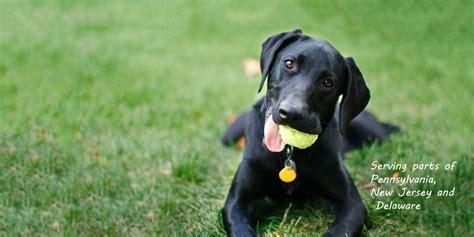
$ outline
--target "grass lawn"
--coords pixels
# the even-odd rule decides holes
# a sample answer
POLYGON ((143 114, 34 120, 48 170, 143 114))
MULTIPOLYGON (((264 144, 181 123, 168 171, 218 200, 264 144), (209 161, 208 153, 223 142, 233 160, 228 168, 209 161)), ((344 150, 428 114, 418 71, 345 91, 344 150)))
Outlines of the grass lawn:
MULTIPOLYGON (((369 107, 380 119, 401 125, 404 131, 389 142, 351 152, 345 162, 363 197, 375 225, 367 236, 473 236, 474 171, 472 141, 473 137, 474 43, 474 1, 308 1, 212 1, 207 4, 200 1, 123 2, 101 1, 1 1, 0 9, 0 236, 43 235, 119 236, 124 235, 190 235, 209 236, 224 235, 219 214, 235 171, 242 156, 241 151, 223 147, 219 141, 229 115, 247 109, 255 100, 259 76, 245 76, 241 62, 246 58, 258 58, 261 44, 269 35, 299 27, 307 34, 327 39, 345 55, 354 57, 373 94, 369 107), (407 198, 387 197, 384 201, 422 203, 423 210, 376 210, 376 201, 363 186, 371 177, 370 165, 375 159, 381 162, 438 163, 459 162, 454 172, 434 171, 417 172, 420 176, 429 175, 437 178, 437 185, 409 185, 410 188, 456 188, 456 197, 407 198)), ((259 222, 258 231, 263 234, 280 233, 311 235, 323 233, 334 218, 326 208, 314 202, 303 207, 279 208, 269 205, 269 215, 259 222)))

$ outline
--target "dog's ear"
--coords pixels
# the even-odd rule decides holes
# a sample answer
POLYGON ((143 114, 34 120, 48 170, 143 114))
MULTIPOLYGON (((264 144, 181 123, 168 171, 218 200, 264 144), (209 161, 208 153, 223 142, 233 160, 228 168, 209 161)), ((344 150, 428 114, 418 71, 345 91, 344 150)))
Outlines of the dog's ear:
POLYGON ((362 112, 368 103, 370 98, 370 92, 359 69, 352 58, 349 57, 345 59, 347 67, 346 76, 346 80, 344 88, 340 111, 340 116, 339 120, 340 130, 341 134, 345 134, 349 122, 361 112, 362 112))
POLYGON ((296 29, 290 32, 285 32, 271 36, 262 44, 262 49, 260 59, 260 66, 262 74, 262 77, 259 85, 258 92, 260 92, 268 75, 270 71, 275 57, 278 53, 280 51, 286 46, 302 37, 304 35, 300 29, 296 29))

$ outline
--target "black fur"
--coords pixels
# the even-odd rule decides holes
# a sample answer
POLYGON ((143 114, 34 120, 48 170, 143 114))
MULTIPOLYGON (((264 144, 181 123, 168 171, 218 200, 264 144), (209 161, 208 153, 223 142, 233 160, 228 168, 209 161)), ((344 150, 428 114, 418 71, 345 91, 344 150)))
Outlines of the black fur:
POLYGON ((235 176, 222 212, 225 230, 229 236, 255 236, 255 210, 259 201, 266 197, 278 199, 284 196, 301 199, 312 199, 320 197, 328 201, 334 208, 336 218, 327 231, 324 236, 359 236, 365 224, 369 223, 367 211, 352 180, 341 159, 341 152, 358 147, 366 143, 387 139, 391 132, 397 130, 395 126, 378 122, 372 114, 364 110, 370 98, 370 94, 362 75, 352 58, 345 58, 332 46, 328 42, 312 38, 303 34, 300 30, 273 35, 263 43, 261 57, 262 78, 259 88, 259 92, 268 76, 268 88, 266 96, 259 100, 250 111, 243 113, 230 127, 222 139, 223 143, 229 145, 242 136, 245 128, 246 145, 243 159, 235 176), (295 148, 292 156, 297 166, 297 179, 289 184, 279 181, 278 173, 283 168, 286 152, 269 152, 263 142, 265 121, 271 117, 278 124, 288 125, 303 132, 319 134, 319 138, 311 147, 302 150, 295 148), (292 60, 294 67, 290 69, 284 65, 287 60, 292 60), (343 98, 339 109, 338 99, 341 94, 343 98))

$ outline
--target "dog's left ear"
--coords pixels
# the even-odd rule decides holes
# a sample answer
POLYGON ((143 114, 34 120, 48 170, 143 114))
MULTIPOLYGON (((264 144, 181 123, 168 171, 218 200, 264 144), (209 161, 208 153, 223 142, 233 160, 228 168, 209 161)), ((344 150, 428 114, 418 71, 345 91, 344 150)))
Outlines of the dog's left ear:
POLYGON ((275 57, 278 53, 280 51, 288 45, 293 42, 294 42, 303 36, 301 29, 296 29, 290 32, 285 32, 271 36, 262 44, 262 49, 260 59, 260 66, 262 74, 262 77, 259 85, 258 92, 260 92, 269 73, 273 63, 275 57))
POLYGON ((370 98, 370 92, 359 69, 352 58, 350 57, 345 59, 347 67, 345 87, 341 104, 339 121, 340 129, 341 134, 345 134, 348 125, 350 121, 354 118, 361 112, 362 112, 368 103, 370 98))

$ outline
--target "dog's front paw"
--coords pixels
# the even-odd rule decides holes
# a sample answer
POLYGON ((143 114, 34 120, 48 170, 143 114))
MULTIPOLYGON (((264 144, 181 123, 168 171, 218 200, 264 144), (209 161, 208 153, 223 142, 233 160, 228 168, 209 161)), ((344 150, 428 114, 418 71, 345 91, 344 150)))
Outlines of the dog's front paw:
POLYGON ((325 237, 354 237, 361 236, 361 231, 352 231, 347 228, 347 227, 339 225, 335 225, 337 226, 333 226, 326 231, 322 236, 325 237))
POLYGON ((250 228, 240 228, 237 230, 232 231, 230 234, 227 234, 232 237, 255 237, 256 235, 255 231, 250 228))
POLYGON ((322 236, 323 237, 346 237, 350 236, 347 232, 341 231, 337 231, 333 229, 329 229, 329 230, 325 232, 322 236))

